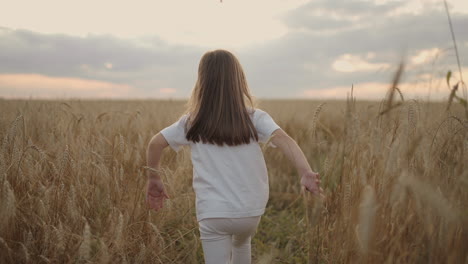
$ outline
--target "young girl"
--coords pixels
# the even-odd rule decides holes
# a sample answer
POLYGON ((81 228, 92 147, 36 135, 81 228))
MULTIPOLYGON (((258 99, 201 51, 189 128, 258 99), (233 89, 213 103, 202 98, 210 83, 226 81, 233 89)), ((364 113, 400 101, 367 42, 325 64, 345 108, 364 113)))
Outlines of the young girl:
POLYGON ((301 184, 309 191, 317 195, 321 192, 319 174, 312 171, 303 153, 295 141, 286 134, 274 121, 268 113, 254 107, 243 70, 236 57, 228 51, 222 50, 207 52, 201 59, 198 70, 198 78, 190 98, 187 111, 178 121, 162 130, 151 139, 147 149, 147 162, 149 167, 155 169, 148 172, 147 200, 151 208, 158 210, 162 208, 164 200, 169 198, 157 170, 163 149, 168 146, 177 152, 184 145, 190 146, 193 169, 193 186, 196 196, 196 211, 206 264, 222 264, 226 263, 241 264, 251 263, 251 239, 255 232, 268 200, 269 188, 267 170, 261 148, 259 143, 267 143, 268 139, 274 147, 278 147, 296 167, 301 179, 301 184))

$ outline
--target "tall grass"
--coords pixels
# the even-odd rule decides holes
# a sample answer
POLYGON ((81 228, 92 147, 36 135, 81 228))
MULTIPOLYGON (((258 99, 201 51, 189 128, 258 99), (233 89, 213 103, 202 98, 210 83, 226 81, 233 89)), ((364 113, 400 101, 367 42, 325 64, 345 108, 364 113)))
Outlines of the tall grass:
MULTIPOLYGON (((389 102, 356 102, 352 95, 347 102, 328 102, 324 105, 311 101, 262 101, 260 107, 271 113, 279 125, 297 141, 316 170, 320 171, 326 196, 323 200, 309 194, 301 194, 298 176, 285 157, 275 148, 264 149, 270 177, 270 200, 253 242, 253 259, 262 263, 466 263, 468 182, 468 123, 461 104, 453 105, 448 113, 445 104, 423 102, 415 100, 399 101, 399 106, 382 114, 382 106, 389 106, 389 102)), ((183 101, 33 101, 7 100, 1 102, 0 133, 2 141, 0 148, 0 263, 203 263, 194 206, 194 195, 191 185, 192 170, 188 148, 176 154, 171 150, 165 150, 162 163, 163 179, 172 198, 161 212, 150 212, 144 203, 145 172, 145 148, 151 136, 176 120, 183 110, 183 101)))

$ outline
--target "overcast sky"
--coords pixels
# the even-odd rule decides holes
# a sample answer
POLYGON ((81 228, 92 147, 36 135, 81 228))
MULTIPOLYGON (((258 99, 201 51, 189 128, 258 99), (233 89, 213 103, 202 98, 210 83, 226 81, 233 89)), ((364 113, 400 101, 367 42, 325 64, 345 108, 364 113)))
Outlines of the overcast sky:
MULTIPOLYGON (((22 0, 8 1, 0 0, 0 96, 8 98, 16 97, 51 98, 188 98, 195 82, 199 60, 206 51, 220 48, 232 51, 239 59, 244 68, 251 91, 257 98, 345 98, 352 84, 358 99, 379 99, 384 95, 397 65, 405 57, 406 69, 401 87, 406 96, 440 99, 447 97, 449 93, 444 77, 448 69, 453 71, 453 83, 460 79, 443 1, 439 0, 262 0, 190 0, 140 0, 136 1, 104 0, 97 1, 89 0, 74 1, 52 0, 30 1, 22 0)), ((468 79, 468 0, 448 0, 465 79, 468 79)))

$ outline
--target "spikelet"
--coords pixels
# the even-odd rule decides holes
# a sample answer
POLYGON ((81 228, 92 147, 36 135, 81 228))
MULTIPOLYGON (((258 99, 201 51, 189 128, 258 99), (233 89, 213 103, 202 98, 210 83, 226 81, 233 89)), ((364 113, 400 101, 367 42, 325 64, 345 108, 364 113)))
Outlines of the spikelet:
MULTIPOLYGON (((140 164, 142 163, 142 159, 141 155, 139 151, 136 151, 134 155, 135 155, 134 158, 134 163, 136 164, 140 164)), ((126 161, 130 159, 131 155, 130 157, 130 154, 127 154, 125 159, 126 161)), ((128 153, 130 153, 129 151, 128 153)))
POLYGON ((361 254, 366 255, 368 254, 371 244, 371 240, 373 232, 376 212, 377 206, 374 189, 369 185, 364 188, 359 209, 359 222, 356 227, 358 244, 359 244, 361 254))
POLYGON ((141 133, 138 133, 137 144, 138 147, 144 148, 144 141, 142 136, 141 133))
POLYGON ((328 176, 330 171, 330 167, 329 156, 326 156, 326 157, 323 163, 322 169, 323 173, 322 177, 326 177, 328 176))
POLYGON ((0 230, 4 228, 7 228, 8 224, 12 221, 16 214, 16 202, 15 195, 8 181, 9 180, 5 180, 3 184, 2 191, 2 200, 0 206, 1 210, 0 219, 0 230))
POLYGON ((349 182, 344 184, 344 188, 343 203, 343 213, 346 220, 347 221, 349 220, 349 216, 351 195, 351 183, 349 182))
POLYGON ((63 203, 61 202, 65 200, 62 198, 66 197, 65 185, 64 183, 60 183, 60 184, 57 188, 57 195, 58 199, 57 203, 63 203))
POLYGON ((66 206, 67 208, 68 217, 73 221, 80 218, 80 214, 76 209, 76 201, 75 201, 73 196, 69 196, 67 200, 66 206))
POLYGON ((76 191, 74 185, 71 185, 69 190, 68 195, 70 197, 71 201, 75 203, 76 201, 76 191))
POLYGON ((128 263, 127 256, 123 253, 121 253, 121 257, 120 262, 122 264, 127 264, 128 263))
POLYGON ((10 128, 8 135, 8 141, 13 143, 14 144, 16 136, 17 128, 18 124, 20 119, 22 119, 22 115, 18 115, 13 122, 10 128))
POLYGON ((390 195, 390 199, 389 201, 391 205, 391 217, 394 218, 398 216, 399 210, 398 212, 398 207, 402 204, 403 204, 407 196, 406 191, 404 187, 401 183, 397 182, 393 185, 390 195))
MULTIPOLYGON (((31 176, 29 175, 33 175, 37 172, 35 171, 39 171, 38 167, 41 165, 34 161, 34 160, 30 153, 29 155, 25 156, 24 162, 23 162, 25 165, 21 167, 20 168, 20 169, 24 175, 31 176)), ((28 183, 31 183, 31 181, 28 181, 28 183)))
POLYGON ((6 178, 6 167, 5 160, 2 154, 0 152, 0 184, 2 184, 4 178, 5 180, 6 178))
POLYGON ((118 222, 115 228, 115 244, 118 249, 121 249, 123 245, 123 232, 124 220, 123 216, 121 212, 119 212, 119 215, 118 222))
POLYGON ((270 251, 268 252, 263 253, 259 258, 257 264, 266 264, 275 263, 275 259, 278 254, 278 250, 277 247, 278 241, 277 241, 270 247, 270 251))
POLYGON ((105 242, 100 239, 100 245, 99 262, 97 263, 104 264, 109 263, 111 258, 109 254, 108 248, 105 242))
POLYGON ((1 236, 0 239, 0 249, 3 248, 5 248, 7 250, 9 258, 10 258, 10 262, 11 260, 11 258, 12 250, 7 243, 1 236))
POLYGON ((458 82, 458 83, 454 85, 449 96, 449 97, 446 110, 449 111, 454 98, 455 98, 460 82, 458 82))
POLYGON ((311 126, 309 131, 314 135, 316 131, 316 128, 318 117, 322 109, 325 104, 325 102, 321 102, 317 107, 314 113, 311 126))
MULTIPOLYGON (((125 152, 124 156, 123 161, 129 162, 128 161, 132 159, 132 156, 134 152, 130 151, 125 151, 125 152)), ((139 159, 140 159, 138 162, 139 164, 139 161, 140 163, 141 157, 135 157, 139 159)), ((136 161, 131 161, 136 163, 137 163, 136 161)), ((138 153, 140 152, 135 152, 138 153)))
POLYGON ((105 165, 110 166, 110 164, 114 162, 115 163, 114 157, 113 157, 112 153, 108 154, 102 154, 101 156, 103 161, 105 165))
POLYGON ((147 249, 144 243, 141 243, 140 246, 140 250, 136 259, 135 263, 144 263, 146 259, 147 249))
MULTIPOLYGON (((389 176, 394 175, 398 172, 398 168, 400 168, 398 162, 400 162, 401 158, 401 149, 407 145, 400 142, 400 138, 395 139, 395 143, 390 149, 388 154, 386 163, 384 169, 384 174, 382 175, 389 176)), ((385 177, 385 180, 388 180, 388 177, 385 177)), ((381 191, 380 189, 379 192, 381 191)))
MULTIPOLYGON (((408 175, 404 178, 403 175, 399 178, 399 183, 408 188, 414 193, 416 198, 425 205, 423 208, 432 208, 437 215, 443 219, 447 220, 449 223, 458 220, 458 216, 456 211, 453 208, 450 203, 442 194, 440 190, 436 190, 430 186, 426 183, 421 181, 412 175, 408 175)), ((407 172, 403 173, 407 175, 407 172)))
POLYGON ((55 165, 54 163, 49 161, 49 164, 52 171, 53 175, 57 176, 61 175, 59 173, 59 171, 55 165))
POLYGON ((46 248, 54 247, 52 246, 54 245, 50 243, 51 238, 51 234, 52 234, 50 225, 44 224, 42 228, 43 229, 42 240, 43 246, 44 244, 46 248))
POLYGON ((30 255, 26 246, 22 243, 20 243, 20 246, 21 256, 24 262, 24 263, 28 263, 30 260, 30 255))
POLYGON ((156 234, 151 236, 153 240, 154 239, 158 238, 157 243, 161 248, 163 248, 165 247, 165 240, 161 234, 160 230, 157 227, 157 226, 150 222, 149 223, 151 230, 156 234))
POLYGON ((31 231, 29 230, 27 233, 26 237, 25 238, 25 246, 28 248, 32 248, 34 244, 34 239, 31 231))
POLYGON ((30 183, 29 182, 29 180, 28 182, 24 172, 22 168, 19 168, 18 171, 17 177, 19 181, 23 183, 24 182, 30 183))
POLYGON ((20 160, 22 154, 22 150, 20 148, 19 144, 17 144, 13 143, 13 150, 11 159, 10 166, 16 169, 20 160))
POLYGON ((69 147, 70 146, 66 145, 65 149, 60 162, 59 173, 60 177, 65 176, 66 171, 70 162, 70 158, 69 147))
POLYGON ((83 232, 83 240, 79 248, 79 258, 86 261, 90 260, 91 256, 91 234, 92 236, 88 222, 86 220, 85 226, 83 232))
POLYGON ((109 179, 110 175, 109 173, 109 169, 103 164, 98 164, 93 161, 92 163, 91 161, 91 165, 96 168, 100 173, 101 171, 102 177, 104 177, 105 179, 109 179))
POLYGON ((415 100, 411 100, 408 106, 408 120, 409 130, 412 131, 416 126, 417 119, 416 118, 415 109, 414 103, 415 105, 415 100))
POLYGON ((29 139, 28 137, 27 146, 30 147, 33 145, 34 145, 30 137, 29 139))
POLYGON ((119 135, 119 149, 121 154, 124 155, 125 153, 125 143, 124 138, 120 133, 119 135))
POLYGON ((164 202, 164 208, 166 208, 166 210, 171 211, 173 206, 173 204, 172 199, 165 199, 164 202))
POLYGON ((124 178, 124 169, 122 165, 120 165, 119 172, 119 178, 120 182, 123 182, 124 178))
POLYGON ((0 158, 4 158, 3 157, 6 152, 8 145, 9 141, 8 134, 5 134, 3 138, 1 147, 0 148, 0 158))
POLYGON ((59 255, 63 253, 65 248, 65 241, 63 227, 61 222, 59 222, 59 224, 58 228, 54 228, 54 233, 56 241, 56 243, 55 247, 59 255))
POLYGON ((404 65, 405 65, 403 61, 401 61, 397 70, 397 71, 394 76, 393 79, 392 85, 390 86, 386 96, 387 98, 385 104, 385 109, 380 112, 380 116, 388 112, 397 106, 401 105, 401 103, 395 104, 396 105, 393 104, 395 91, 397 91, 400 95, 402 101, 404 100, 403 96, 401 92, 398 88, 397 86, 400 81, 401 78, 404 70, 404 65))
POLYGON ((37 256, 39 257, 42 262, 47 263, 51 263, 51 261, 46 257, 42 255, 37 256))
POLYGON ((40 219, 46 219, 47 217, 47 212, 48 212, 46 207, 45 204, 42 199, 38 201, 37 211, 38 215, 42 218, 40 219))

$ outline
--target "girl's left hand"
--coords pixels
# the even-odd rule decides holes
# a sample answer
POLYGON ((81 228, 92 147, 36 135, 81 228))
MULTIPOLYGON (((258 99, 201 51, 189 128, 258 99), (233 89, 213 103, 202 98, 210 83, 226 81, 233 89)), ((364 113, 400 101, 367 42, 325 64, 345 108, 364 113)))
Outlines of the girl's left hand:
POLYGON ((163 208, 164 201, 165 199, 169 199, 169 197, 165 190, 163 182, 159 179, 149 179, 148 182, 146 196, 146 200, 150 207, 156 211, 162 208, 163 208))

